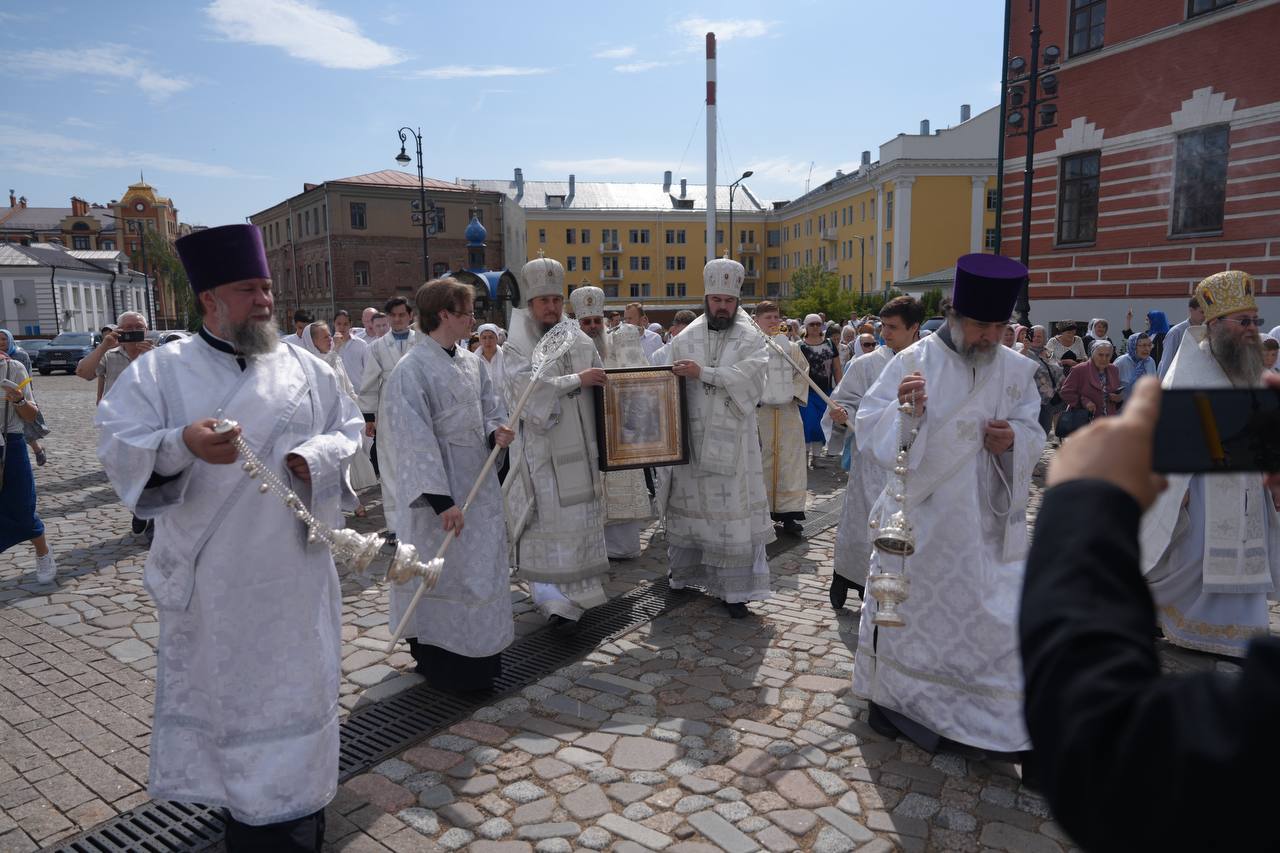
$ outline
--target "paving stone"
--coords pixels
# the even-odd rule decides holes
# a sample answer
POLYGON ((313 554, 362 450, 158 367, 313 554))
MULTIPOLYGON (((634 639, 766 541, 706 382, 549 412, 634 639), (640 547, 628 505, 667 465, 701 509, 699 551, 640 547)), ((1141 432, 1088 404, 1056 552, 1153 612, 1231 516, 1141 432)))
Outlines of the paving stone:
POLYGON ((474 805, 464 802, 455 802, 444 805, 436 810, 437 816, 443 819, 455 827, 460 828, 471 829, 484 822, 485 816, 474 805))
POLYGON ((564 821, 566 822, 548 822, 522 826, 516 831, 519 838, 536 841, 551 838, 577 836, 582 829, 578 823, 564 821))
POLYGON ((598 753, 576 747, 566 747, 556 752, 556 758, 579 769, 592 770, 603 768, 606 764, 605 758, 598 753))
POLYGON ((418 772, 416 767, 398 759, 386 759, 374 767, 371 771, 386 777, 394 782, 401 783, 418 772))
POLYGON ((377 664, 350 673, 345 676, 347 680, 361 687, 370 687, 399 674, 397 670, 387 664, 377 664))
POLYGON ((842 793, 848 789, 848 784, 835 774, 828 771, 814 768, 806 771, 811 779, 817 784, 828 797, 834 796, 842 793))
POLYGON ((456 786, 456 792, 463 796, 478 796, 486 793, 496 788, 499 784, 498 777, 493 774, 482 774, 466 779, 456 786))
POLYGON ((965 833, 972 833, 977 829, 978 821, 974 816, 962 810, 952 806, 943 806, 934 818, 934 824, 940 828, 965 833))
POLYGON ((581 821, 588 820, 610 812, 611 808, 607 797, 599 785, 588 784, 568 794, 561 799, 561 806, 574 818, 581 821))
POLYGON ((610 763, 617 768, 633 770, 656 770, 667 765, 679 757, 680 749, 677 745, 641 737, 622 737, 614 747, 610 763))
POLYGON ((462 848, 469 844, 475 837, 473 833, 465 829, 458 827, 454 827, 446 832, 437 839, 437 843, 442 847, 448 850, 457 850, 462 848))
POLYGON ((689 795, 682 798, 675 803, 674 810, 679 814, 690 814, 707 809, 714 805, 715 801, 709 797, 701 795, 689 795))
POLYGON ((150 645, 138 639, 126 639, 107 647, 107 652, 122 663, 131 663, 150 658, 154 655, 154 651, 150 645))
POLYGON ((554 712, 586 720, 600 722, 609 719, 609 713, 591 705, 562 694, 555 694, 541 701, 543 706, 554 712))
POLYGON ((404 823, 423 835, 433 837, 439 833, 439 822, 434 812, 428 809, 415 807, 402 810, 395 815, 404 823))
POLYGON ((720 783, 714 780, 690 774, 680 777, 680 785, 685 788, 696 794, 709 794, 720 789, 720 783))
POLYGON ((420 746, 409 749, 402 755, 404 760, 424 770, 439 771, 445 771, 463 761, 462 756, 456 753, 425 746, 420 746))
POLYGON ((511 820, 515 825, 520 826, 527 824, 543 823, 550 820, 558 804, 554 797, 546 797, 517 807, 511 816, 511 820))
POLYGON ((556 778, 572 772, 572 766, 557 759, 544 757, 535 760, 531 765, 534 773, 541 779, 547 780, 556 778))
POLYGON ((893 810, 893 814, 912 818, 927 819, 937 814, 941 806, 938 799, 914 792, 907 794, 899 804, 893 810))
POLYGON ((503 728, 474 720, 467 720, 450 727, 449 732, 472 740, 491 745, 503 744, 511 734, 503 728))
POLYGON ((456 734, 442 734, 431 738, 428 743, 431 747, 452 752, 461 753, 467 752, 477 745, 476 741, 456 734))
POLYGON ((785 770, 768 774, 767 780, 777 793, 795 805, 805 808, 813 808, 825 805, 829 799, 809 778, 806 774, 798 770, 785 770))
POLYGON ((565 838, 548 838, 538 842, 535 848, 535 853, 572 853, 573 849, 573 845, 565 838))
POLYGON ((774 791, 761 791, 746 795, 745 799, 755 811, 765 813, 787 808, 789 804, 774 791))
POLYGON ((503 796, 519 804, 530 803, 546 796, 547 792, 530 781, 520 781, 505 787, 502 791, 503 796))
POLYGON ((817 817, 812 811, 792 809, 770 812, 767 817, 776 824, 796 836, 804 836, 817 822, 817 817))
POLYGON ((582 832, 576 839, 577 844, 586 849, 600 851, 606 849, 612 839, 610 832, 603 828, 599 827, 589 827, 582 832))
POLYGON ((607 797, 625 805, 644 799, 653 793, 652 787, 628 782, 620 782, 609 785, 606 791, 607 797))
POLYGON ((759 844, 773 853, 786 853, 799 849, 798 845, 790 835, 775 826, 769 826, 756 833, 755 837, 759 844))
POLYGON ((452 789, 443 784, 438 784, 421 791, 418 795, 418 804, 423 807, 431 809, 451 803, 455 798, 452 789))
POLYGON ((821 829, 814 840, 810 849, 815 853, 846 853, 855 849, 856 843, 832 827, 826 826, 821 829))
POLYGON ((1061 849, 1058 844, 1046 837, 1005 823, 987 823, 982 829, 979 840, 982 844, 995 849, 1023 853, 1060 853, 1061 849))
POLYGON ((635 802, 623 809, 622 814, 627 819, 639 822, 644 821, 651 817, 655 814, 654 809, 648 805, 642 802, 635 802))
POLYGON ((855 815, 860 815, 862 811, 859 799, 856 792, 850 791, 840 798, 837 803, 837 807, 848 814, 855 815))
POLYGON ((593 732, 575 741, 574 746, 600 753, 604 753, 613 747, 614 743, 618 740, 618 736, 599 732, 593 732))
POLYGON ((719 848, 730 853, 751 853, 759 848, 759 844, 737 829, 729 822, 713 811, 702 811, 691 815, 688 819, 689 824, 719 848))
POLYGON ((662 850, 673 843, 673 839, 668 835, 656 831, 615 814, 606 814, 599 819, 598 825, 613 834, 637 843, 653 850, 662 850))
POLYGON ((828 806, 816 810, 817 816, 838 830, 852 841, 859 843, 864 843, 871 840, 874 836, 867 828, 839 809, 828 806))
POLYGON ((476 834, 481 838, 495 841, 500 839, 514 831, 511 823, 505 819, 500 817, 495 817, 485 821, 475 828, 476 834))
POLYGON ((414 805, 417 799, 414 794, 384 776, 374 773, 367 773, 353 778, 344 783, 346 788, 388 814, 393 814, 414 805))
POLYGON ((470 853, 532 853, 532 845, 522 841, 502 841, 484 840, 473 843, 468 849, 470 853))

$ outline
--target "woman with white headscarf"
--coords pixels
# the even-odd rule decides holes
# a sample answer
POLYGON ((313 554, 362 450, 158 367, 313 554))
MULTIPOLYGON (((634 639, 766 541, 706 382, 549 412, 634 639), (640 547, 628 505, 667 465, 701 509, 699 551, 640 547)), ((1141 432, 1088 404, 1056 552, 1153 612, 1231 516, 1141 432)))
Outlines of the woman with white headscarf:
MULTIPOLYGON (((1084 338, 1084 344, 1085 352, 1091 354, 1092 352, 1092 346, 1095 341, 1104 341, 1111 343, 1109 336, 1109 322, 1104 318, 1094 318, 1089 321, 1088 327, 1088 331, 1084 338)), ((1115 347, 1112 343, 1113 361, 1115 357, 1115 347)))
POLYGON ((499 327, 491 323, 483 323, 477 329, 480 345, 476 352, 481 358, 488 371, 490 379, 496 389, 505 389, 503 353, 500 343, 502 335, 499 327))
MULTIPOLYGON (((301 337, 302 347, 329 365, 337 375, 340 387, 354 401, 358 401, 358 394, 346 372, 343 361, 339 353, 334 350, 332 335, 327 324, 323 322, 314 322, 304 328, 301 337)), ((355 512, 356 517, 363 517, 367 514, 359 496, 360 492, 377 484, 378 480, 375 474, 366 449, 362 446, 360 450, 351 458, 348 471, 349 484, 356 495, 357 505, 355 512)))

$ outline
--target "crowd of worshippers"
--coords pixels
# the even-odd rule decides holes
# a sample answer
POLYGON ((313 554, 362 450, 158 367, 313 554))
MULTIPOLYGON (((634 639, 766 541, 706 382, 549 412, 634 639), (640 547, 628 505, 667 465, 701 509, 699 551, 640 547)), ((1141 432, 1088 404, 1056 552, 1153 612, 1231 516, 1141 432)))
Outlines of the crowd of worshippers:
MULTIPOLYGON (((203 323, 199 333, 131 360, 98 404, 99 458, 124 505, 155 532, 144 575, 160 619, 150 796, 226 808, 228 850, 318 850, 337 776, 342 595, 331 552, 299 523, 300 507, 260 494, 239 464, 242 442, 326 525, 341 528, 363 485, 379 480, 389 531, 427 556, 455 537, 436 584, 411 612, 412 585, 389 582, 391 625, 407 618, 410 653, 430 684, 456 693, 490 689, 514 632, 510 584, 513 571, 556 632, 572 632, 584 613, 606 602, 611 561, 638 557, 644 528, 660 520, 671 587, 699 586, 736 619, 772 594, 765 545, 803 522, 812 443, 849 470, 829 598, 838 611, 856 590, 861 614, 852 685, 876 731, 933 750, 1021 763, 1024 783, 1044 789, 1067 828, 1091 846, 1115 846, 1100 815, 1116 816, 1138 786, 1149 804, 1163 780, 1197 774, 1207 785, 1234 760, 1271 767, 1266 722, 1278 688, 1275 644, 1252 647, 1254 708, 1218 675, 1171 685, 1161 680, 1152 644, 1156 625, 1173 644, 1240 657, 1251 639, 1268 635, 1267 602, 1280 575, 1279 481, 1254 474, 1172 477, 1158 497, 1147 454, 1159 396, 1152 356, 1122 415, 1079 428, 1059 449, 1029 560, 1027 513, 1033 472, 1046 446, 1041 382, 1048 358, 1060 366, 1074 342, 1066 328, 1053 340, 1008 341, 1010 314, 1028 271, 1013 259, 977 253, 959 258, 943 325, 921 337, 922 305, 906 296, 888 301, 871 325, 874 344, 844 360, 822 317, 804 318, 812 334, 789 334, 778 305, 760 301, 750 317, 740 304, 744 267, 726 258, 705 265, 703 313, 679 315, 668 337, 648 328, 638 303, 612 326, 600 288, 577 287, 566 301, 564 267, 541 256, 518 273, 522 303, 505 329, 474 326, 472 288, 445 277, 362 317, 362 333, 341 313, 331 327, 301 315, 282 346, 261 234, 251 225, 197 231, 176 241, 203 323), (689 462, 643 470, 600 471, 592 393, 617 369, 660 365, 683 379, 689 462), (874 579, 896 574, 910 583, 898 626, 878 625, 874 579), (889 529, 913 542, 910 554, 881 548, 889 529), (1224 746, 1205 754, 1189 743, 1205 728, 1224 746), (1128 678, 1108 665, 1122 658, 1128 678)), ((1193 308, 1164 376, 1165 387, 1256 387, 1268 381, 1252 278, 1231 270, 1198 283, 1193 308)), ((1150 821, 1135 820, 1121 837, 1141 838, 1150 821)), ((1090 369, 1082 351, 1070 373, 1090 369)))

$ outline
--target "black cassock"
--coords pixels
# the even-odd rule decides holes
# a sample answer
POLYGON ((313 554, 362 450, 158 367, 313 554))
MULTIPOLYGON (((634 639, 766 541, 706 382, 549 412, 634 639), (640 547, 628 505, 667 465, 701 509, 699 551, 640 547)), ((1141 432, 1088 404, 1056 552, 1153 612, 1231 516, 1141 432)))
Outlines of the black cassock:
POLYGON ((1042 774, 1041 782, 1056 819, 1078 844, 1091 851, 1183 850, 1280 850, 1276 773, 1280 765, 1280 639, 1254 640, 1238 674, 1211 672, 1175 676, 1161 675, 1154 645, 1155 608, 1139 568, 1138 532, 1141 512, 1133 497, 1102 481, 1074 481, 1049 489, 1038 517, 1023 590, 1020 631, 1026 682, 1026 719, 1042 774))

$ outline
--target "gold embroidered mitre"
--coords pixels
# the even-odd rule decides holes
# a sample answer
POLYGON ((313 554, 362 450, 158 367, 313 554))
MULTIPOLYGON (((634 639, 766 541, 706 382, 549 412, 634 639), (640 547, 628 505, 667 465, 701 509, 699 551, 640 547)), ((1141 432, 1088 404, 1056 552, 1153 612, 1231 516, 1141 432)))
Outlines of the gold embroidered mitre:
POLYGON ((1253 280, 1249 274, 1241 270, 1230 270, 1214 274, 1201 281, 1195 288, 1195 295, 1204 310, 1206 322, 1234 313, 1244 311, 1257 311, 1257 304, 1255 300, 1253 280))

